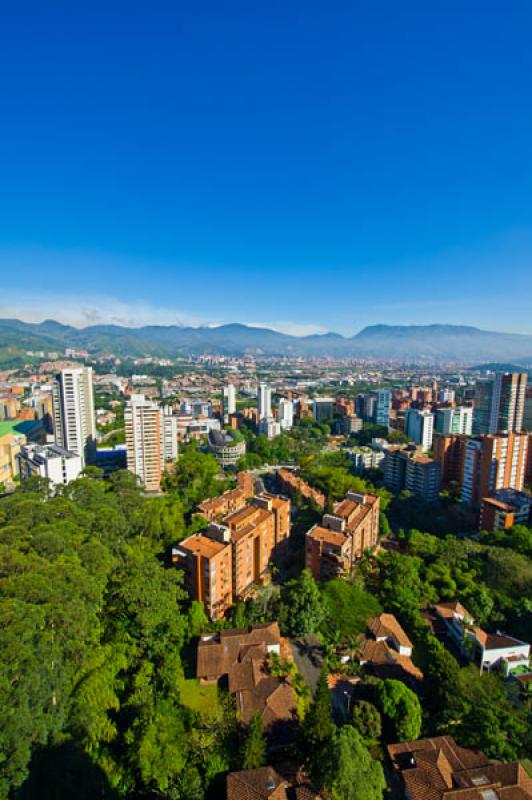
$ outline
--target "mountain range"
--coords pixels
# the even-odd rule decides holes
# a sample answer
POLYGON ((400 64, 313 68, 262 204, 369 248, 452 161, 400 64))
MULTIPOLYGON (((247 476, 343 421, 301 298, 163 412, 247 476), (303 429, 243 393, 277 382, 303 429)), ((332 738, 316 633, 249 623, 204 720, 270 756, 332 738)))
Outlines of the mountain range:
POLYGON ((207 353, 211 354, 244 355, 355 357, 406 361, 451 361, 465 363, 480 361, 514 361, 532 364, 532 336, 486 331, 474 327, 436 324, 408 326, 372 325, 351 337, 330 333, 296 337, 265 328, 253 327, 235 323, 213 327, 159 326, 153 325, 135 328, 112 325, 96 325, 78 329, 49 319, 41 323, 28 323, 14 319, 2 319, 0 323, 0 356, 8 351, 20 353, 28 350, 61 351, 68 347, 86 349, 94 354, 113 353, 117 355, 174 357, 180 355, 207 353))

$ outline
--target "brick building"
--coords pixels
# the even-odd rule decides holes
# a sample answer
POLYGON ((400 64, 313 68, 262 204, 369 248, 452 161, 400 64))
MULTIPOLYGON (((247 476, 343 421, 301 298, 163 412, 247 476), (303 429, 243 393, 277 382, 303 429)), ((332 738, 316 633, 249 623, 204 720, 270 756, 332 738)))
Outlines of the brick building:
POLYGON ((332 514, 324 514, 321 525, 315 525, 306 533, 306 566, 312 573, 315 580, 326 580, 341 574, 350 574, 355 564, 367 550, 372 548, 378 543, 380 499, 371 495, 349 492, 344 499, 334 505, 332 514))
POLYGON ((304 500, 313 502, 322 509, 325 507, 325 495, 311 486, 290 469, 282 468, 278 470, 277 476, 283 492, 287 493, 293 500, 298 492, 304 500))
POLYGON ((221 619, 236 598, 245 598, 252 593, 254 585, 265 581, 274 550, 283 547, 290 534, 290 501, 284 497, 263 493, 253 497, 249 503, 230 513, 218 522, 213 520, 204 532, 187 538, 174 547, 172 553, 172 562, 185 569, 187 587, 192 598, 204 603, 206 611, 212 619, 221 619))

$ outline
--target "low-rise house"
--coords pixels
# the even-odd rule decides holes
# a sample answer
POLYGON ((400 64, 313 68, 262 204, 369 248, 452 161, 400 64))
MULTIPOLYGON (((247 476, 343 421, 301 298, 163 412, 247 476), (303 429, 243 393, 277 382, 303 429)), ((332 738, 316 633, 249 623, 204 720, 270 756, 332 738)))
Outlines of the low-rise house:
POLYGON ((272 653, 284 659, 290 658, 289 645, 281 636, 277 623, 269 623, 244 629, 224 629, 218 633, 200 636, 197 653, 197 677, 201 683, 215 683, 223 679, 227 684, 229 692, 235 695, 238 717, 243 724, 248 724, 256 711, 260 714, 265 729, 274 735, 277 743, 293 734, 297 723, 297 709, 296 696, 289 680, 272 674, 270 661, 272 653))
POLYGON ((301 772, 295 769, 286 770, 285 766, 276 768, 266 766, 258 769, 229 773, 227 777, 227 800, 320 800, 320 796, 301 772))
POLYGON ((450 637, 460 648, 464 654, 479 664, 481 671, 486 670, 490 671, 495 668, 500 669, 507 675, 519 669, 528 668, 530 659, 530 645, 516 638, 500 632, 488 633, 476 625, 473 617, 461 603, 454 601, 447 603, 441 603, 434 606, 434 614, 443 621, 450 637))
POLYGON ((373 674, 382 679, 391 678, 402 681, 416 689, 419 682, 423 680, 423 673, 413 662, 411 658, 413 646, 410 640, 394 615, 384 613, 373 618, 368 625, 368 634, 362 639, 357 656, 358 662, 373 674))
POLYGON ((532 508, 532 495, 509 488, 496 491, 491 496, 482 498, 480 504, 479 530, 492 531, 504 530, 518 524, 529 526, 532 508))
POLYGON ((492 763, 482 752, 458 746, 451 736, 443 736, 389 745, 388 752, 396 775, 402 783, 405 796, 411 800, 530 800, 532 796, 532 779, 518 762, 508 764, 492 763))

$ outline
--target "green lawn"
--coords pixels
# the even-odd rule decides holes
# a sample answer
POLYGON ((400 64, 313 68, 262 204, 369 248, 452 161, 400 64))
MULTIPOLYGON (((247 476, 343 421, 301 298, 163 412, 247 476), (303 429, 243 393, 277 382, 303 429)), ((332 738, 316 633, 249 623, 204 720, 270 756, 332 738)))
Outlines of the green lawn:
POLYGON ((182 677, 178 685, 183 705, 194 711, 205 713, 211 713, 217 709, 218 705, 217 685, 210 685, 204 686, 199 684, 198 680, 194 678, 188 679, 182 677))

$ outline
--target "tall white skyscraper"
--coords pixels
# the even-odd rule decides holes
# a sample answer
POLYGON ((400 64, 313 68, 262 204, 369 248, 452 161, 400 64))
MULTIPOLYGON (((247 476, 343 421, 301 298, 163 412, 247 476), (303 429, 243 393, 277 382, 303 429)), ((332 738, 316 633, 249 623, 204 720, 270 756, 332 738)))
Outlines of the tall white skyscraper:
POLYGON ((292 400, 281 398, 279 402, 279 422, 282 430, 288 430, 293 427, 294 407, 292 400))
POLYGON ((127 455, 127 468, 139 478, 147 491, 159 491, 164 464, 164 423, 162 410, 157 403, 146 399, 143 394, 133 394, 126 406, 124 414, 127 455))
POLYGON ((96 430, 92 373, 92 367, 65 368, 57 375, 53 388, 53 416, 54 432, 56 443, 65 449, 80 456, 83 465, 91 463, 94 458, 96 446, 96 430))
POLYGON ((405 429, 406 435, 414 442, 420 445, 423 450, 429 450, 432 445, 434 420, 434 415, 428 411, 422 411, 414 409, 409 409, 407 413, 405 429))
POLYGON ((228 421, 229 416, 236 413, 236 390, 234 385, 229 383, 222 388, 223 410, 223 414, 224 420, 228 421))
POLYGON ((475 390, 473 425, 473 433, 478 434, 521 432, 522 428, 527 379, 527 373, 496 373, 485 379, 477 382, 475 390))
POLYGON ((271 390, 264 382, 259 385, 257 398, 258 404, 259 420, 266 419, 272 417, 271 390))

